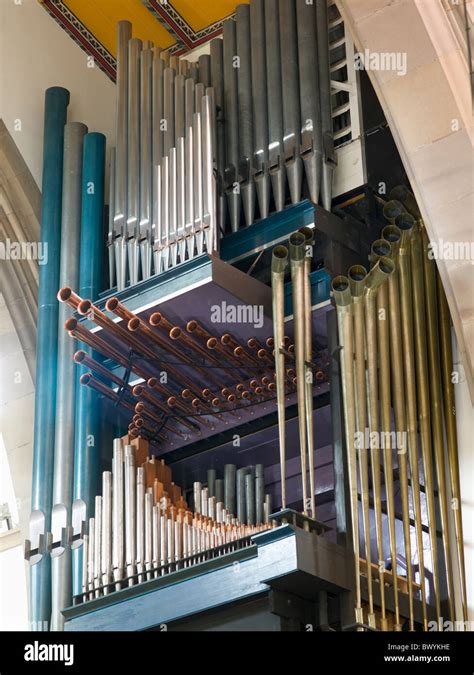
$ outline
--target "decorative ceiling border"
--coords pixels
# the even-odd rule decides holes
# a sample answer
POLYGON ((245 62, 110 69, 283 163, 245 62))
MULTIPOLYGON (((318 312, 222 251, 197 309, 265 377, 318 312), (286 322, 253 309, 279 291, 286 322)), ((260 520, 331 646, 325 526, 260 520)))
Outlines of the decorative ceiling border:
POLYGON ((226 17, 214 23, 199 31, 195 31, 172 5, 170 1, 163 2, 160 0, 141 0, 144 5, 155 17, 176 39, 176 44, 169 48, 169 52, 175 54, 180 54, 185 51, 193 49, 218 36, 222 33, 223 22, 230 17, 226 17))
POLYGON ((96 64, 114 83, 116 79, 116 60, 113 56, 94 36, 65 4, 62 0, 40 0, 42 5, 46 10, 69 35, 88 55, 93 57, 96 64))

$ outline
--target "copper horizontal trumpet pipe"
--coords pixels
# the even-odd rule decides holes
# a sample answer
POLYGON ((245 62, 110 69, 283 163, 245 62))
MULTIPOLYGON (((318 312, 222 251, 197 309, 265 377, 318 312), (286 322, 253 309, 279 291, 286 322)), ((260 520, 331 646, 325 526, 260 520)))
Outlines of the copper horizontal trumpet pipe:
POLYGON ((259 368, 264 368, 263 364, 259 362, 256 358, 246 352, 242 346, 236 346, 233 351, 234 356, 238 358, 240 362, 246 364, 244 365, 259 368))
POLYGON ((266 362, 267 363, 271 366, 275 365, 274 364, 274 359, 264 348, 258 350, 257 355, 258 359, 259 359, 266 362))
POLYGON ((133 333, 136 332, 144 337, 149 341, 180 360, 189 364, 189 360, 172 345, 152 331, 147 324, 137 317, 128 320, 127 329, 133 333))
POLYGON ((243 370, 243 367, 239 359, 238 359, 219 342, 217 338, 211 336, 206 342, 206 347, 210 350, 215 350, 223 357, 228 361, 233 364, 242 368, 243 370))
POLYGON ((162 330, 168 335, 170 331, 174 327, 172 323, 164 317, 161 312, 155 312, 150 316, 149 321, 150 325, 154 327, 158 328, 162 330))
POLYGON ((108 299, 105 305, 106 309, 125 321, 129 321, 132 319, 137 318, 135 314, 126 308, 116 297, 108 299))
POLYGON ((83 385, 88 386, 93 389, 115 402, 118 400, 118 396, 116 392, 100 381, 95 379, 92 374, 89 372, 84 374, 80 378, 80 384, 83 385))
MULTIPOLYGON (((169 409, 176 408, 180 412, 185 415, 189 415, 190 411, 174 396, 170 396, 167 400, 167 405, 169 409)), ((187 427, 194 432, 200 433, 199 428, 189 420, 183 417, 180 417, 175 420, 187 427)), ((197 424, 202 420, 196 420, 197 424)), ((201 422, 205 423, 206 419, 201 422)))
POLYGON ((166 425, 166 429, 170 432, 180 437, 185 440, 187 439, 187 435, 168 423, 166 416, 161 418, 152 411, 147 408, 143 402, 138 402, 135 407, 135 411, 150 419, 154 422, 162 426, 166 425))
POLYGON ((60 302, 68 304, 72 309, 77 310, 78 306, 82 300, 82 298, 72 291, 72 289, 68 287, 64 287, 59 290, 57 294, 57 298, 60 302))
POLYGON ((64 322, 64 327, 69 333, 73 337, 89 346, 96 351, 107 357, 112 359, 120 364, 124 357, 113 347, 109 345, 101 338, 90 331, 82 325, 73 317, 71 317, 64 322))
POLYGON ((182 331, 180 327, 175 326, 170 330, 169 335, 170 339, 174 341, 180 341, 185 346, 189 349, 214 365, 220 365, 218 360, 214 356, 204 349, 196 342, 182 331))
POLYGON ((209 411, 208 407, 204 404, 203 403, 200 399, 194 398, 191 404, 196 411, 202 411, 203 414, 213 417, 220 420, 222 419, 222 416, 213 412, 214 411, 209 411))
POLYGON ((82 350, 80 350, 75 353, 73 358, 76 363, 88 368, 92 371, 115 383, 120 387, 124 387, 125 383, 121 378, 116 375, 104 366, 95 360, 82 350))
MULTIPOLYGON (((213 407, 221 409, 223 410, 221 411, 231 415, 235 418, 237 419, 241 419, 241 416, 231 409, 227 408, 222 409, 222 406, 222 402, 218 398, 214 398, 211 402, 211 404, 213 407)), ((229 400, 227 402, 231 404, 234 402, 229 400)), ((235 395, 234 397, 234 401, 235 401, 235 395)), ((231 394, 229 398, 232 396, 231 394)))

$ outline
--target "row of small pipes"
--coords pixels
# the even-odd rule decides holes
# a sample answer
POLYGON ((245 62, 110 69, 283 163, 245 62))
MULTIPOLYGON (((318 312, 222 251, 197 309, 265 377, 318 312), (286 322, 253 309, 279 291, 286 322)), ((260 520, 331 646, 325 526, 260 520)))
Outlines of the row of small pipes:
MULTIPOLYGON (((106 470, 102 475, 102 495, 96 496, 94 517, 89 518, 87 532, 83 537, 83 567, 82 600, 86 601, 189 567, 212 557, 222 555, 251 542, 247 538, 272 526, 269 520, 271 506, 268 494, 255 515, 239 520, 229 508, 229 499, 235 499, 235 491, 231 497, 230 477, 236 478, 236 467, 228 464, 224 481, 217 481, 212 470, 206 487, 194 482, 194 512, 189 509, 178 488, 171 482, 169 468, 152 458, 139 467, 136 448, 132 445, 123 445, 120 438, 114 441, 112 472, 106 470), (220 484, 225 485, 225 498, 220 484)), ((255 467, 255 484, 263 494, 263 466, 255 467)), ((255 492, 251 492, 254 501, 248 502, 248 514, 255 502, 255 492)))
MULTIPOLYGON (((62 288, 58 294, 59 300, 67 304, 81 315, 89 317, 108 334, 117 339, 117 346, 99 334, 91 332, 74 317, 70 317, 64 324, 70 335, 126 369, 130 366, 133 371, 144 382, 132 385, 81 349, 74 354, 75 362, 91 370, 81 375, 81 383, 94 389, 106 397, 128 409, 132 414, 129 431, 132 438, 140 436, 158 442, 169 439, 173 436, 186 440, 192 435, 200 436, 203 428, 215 429, 216 420, 229 424, 229 417, 239 421, 244 410, 253 406, 274 402, 278 378, 275 373, 274 337, 267 338, 264 346, 255 338, 249 338, 244 348, 229 332, 217 337, 209 333, 195 320, 188 321, 184 330, 173 324, 160 312, 152 313, 147 322, 134 314, 115 298, 109 298, 105 308, 123 320, 117 324, 89 301, 81 299, 69 288, 62 288), (164 369, 170 381, 162 384, 156 372, 164 369), (131 348, 140 358, 129 363, 128 352, 131 348), (194 372, 192 378, 183 372, 181 366, 192 367, 194 372), (173 364, 167 363, 168 357, 173 357, 173 364)), ((284 371, 284 396, 288 397, 298 386, 298 358, 295 347, 287 336, 282 336, 287 358, 291 363, 284 371)), ((317 385, 326 379, 325 371, 311 363, 310 367, 317 385)), ((310 384, 306 387, 312 391, 314 385, 310 384)))
POLYGON ((332 195, 332 176, 335 164, 332 120, 327 7, 326 0, 255 0, 237 6, 235 16, 223 22, 223 38, 210 41, 210 55, 201 55, 197 64, 178 58, 148 42, 132 37, 132 26, 127 20, 117 23, 117 67, 116 146, 111 155, 109 234, 108 238, 110 285, 122 290, 128 282, 132 285, 206 251, 212 254, 230 221, 230 232, 236 232, 243 221, 248 227, 259 216, 264 219, 272 210, 281 211, 288 199, 297 204, 302 198, 304 176, 310 198, 330 211, 332 195))
POLYGON ((384 214, 389 223, 382 231, 382 238, 372 243, 371 271, 359 265, 353 266, 347 274, 333 279, 332 288, 338 316, 339 341, 342 348, 341 371, 355 568, 355 616, 360 628, 365 624, 361 591, 360 541, 364 541, 368 595, 368 626, 376 629, 373 589, 378 577, 382 630, 387 630, 385 592, 385 552, 383 546, 382 496, 381 470, 383 461, 393 585, 395 629, 401 630, 399 594, 397 572, 397 547, 403 545, 407 566, 409 629, 415 630, 413 559, 416 553, 419 568, 423 629, 428 630, 427 586, 420 475, 424 475, 423 486, 426 506, 434 589, 431 602, 440 623, 442 594, 438 552, 435 489, 438 493, 444 565, 446 573, 448 609, 451 619, 455 619, 453 566, 450 539, 449 493, 452 498, 457 567, 463 618, 467 620, 466 593, 454 399, 450 317, 444 290, 434 261, 429 254, 429 239, 414 197, 405 187, 393 189, 390 201, 385 204, 384 214), (398 475, 402 505, 403 541, 397 543, 395 521, 393 450, 398 456, 398 475), (372 469, 372 495, 375 516, 377 571, 373 579, 372 565, 369 476, 369 463, 372 469), (414 513, 415 547, 411 538, 410 505, 414 513), (367 430, 371 444, 355 442, 365 436, 367 430), (359 523, 359 491, 362 505, 362 528, 359 523), (446 456, 449 468, 449 489, 445 469, 446 456), (394 428, 396 443, 390 435, 394 428), (380 438, 384 438, 382 455, 380 438))

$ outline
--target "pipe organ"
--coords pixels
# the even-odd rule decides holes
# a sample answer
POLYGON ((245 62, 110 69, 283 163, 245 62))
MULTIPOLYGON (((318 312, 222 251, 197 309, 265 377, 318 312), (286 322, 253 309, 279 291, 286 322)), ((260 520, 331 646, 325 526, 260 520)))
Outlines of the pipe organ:
POLYGON ((32 518, 25 556, 31 564, 32 616, 61 631, 77 610, 85 614, 176 583, 177 594, 183 571, 197 579, 230 562, 254 560, 253 577, 263 574, 259 551, 272 542, 276 569, 292 536, 316 567, 310 572, 290 568, 275 581, 266 568, 255 595, 290 589, 307 592, 313 605, 316 586, 321 630, 428 631, 431 619, 467 617, 466 577, 454 395, 450 313, 426 229, 414 197, 406 187, 396 187, 387 200, 371 193, 370 223, 361 224, 353 207, 367 197, 368 185, 341 203, 334 201, 335 145, 352 140, 344 59, 330 59, 345 43, 344 36, 330 42, 328 34, 342 23, 325 0, 251 0, 223 22, 222 33, 195 62, 133 36, 130 21, 118 22, 116 136, 111 143, 107 250, 102 251, 105 139, 78 122, 65 123, 69 93, 59 88, 47 91, 45 132, 45 169, 43 234, 59 237, 57 222, 62 207, 61 260, 42 281, 43 319, 56 338, 40 327, 37 414, 32 518), (341 596, 349 596, 350 615, 329 610, 341 596), (62 193, 50 157, 61 168, 62 193), (56 388, 42 361, 58 374, 56 388))

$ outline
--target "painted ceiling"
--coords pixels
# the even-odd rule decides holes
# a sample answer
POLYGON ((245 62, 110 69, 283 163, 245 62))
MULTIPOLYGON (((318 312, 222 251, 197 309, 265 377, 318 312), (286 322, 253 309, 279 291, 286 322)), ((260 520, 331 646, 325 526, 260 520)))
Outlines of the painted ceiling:
POLYGON ((177 54, 188 51, 221 34, 223 19, 232 15, 238 3, 246 0, 38 0, 44 8, 85 52, 94 58, 95 62, 111 79, 115 80, 116 25, 119 20, 127 19, 132 23, 134 36, 144 40, 151 40, 158 46, 177 54))

